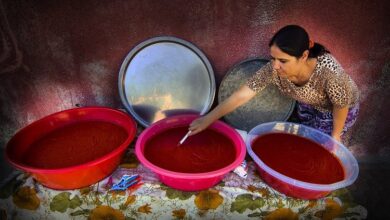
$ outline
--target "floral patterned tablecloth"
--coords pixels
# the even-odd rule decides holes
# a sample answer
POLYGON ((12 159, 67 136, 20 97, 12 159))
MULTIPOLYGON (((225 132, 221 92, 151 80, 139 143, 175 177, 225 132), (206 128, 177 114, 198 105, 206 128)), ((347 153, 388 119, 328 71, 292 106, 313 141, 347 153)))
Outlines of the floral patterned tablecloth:
POLYGON ((38 183, 30 176, 24 173, 19 173, 0 189, 0 219, 127 219, 260 219, 332 219, 336 218, 345 219, 365 219, 367 215, 367 210, 359 204, 355 204, 347 188, 335 191, 326 197, 318 200, 302 200, 288 197, 274 190, 263 182, 259 176, 252 161, 248 161, 248 176, 245 180, 232 172, 226 175, 224 179, 217 185, 207 190, 196 192, 184 192, 173 189, 161 183, 153 173, 138 162, 131 147, 117 170, 109 177, 91 186, 76 190, 58 191, 47 188, 38 183), (140 174, 143 183, 137 188, 132 188, 125 191, 109 191, 112 184, 119 181, 124 174, 140 174))

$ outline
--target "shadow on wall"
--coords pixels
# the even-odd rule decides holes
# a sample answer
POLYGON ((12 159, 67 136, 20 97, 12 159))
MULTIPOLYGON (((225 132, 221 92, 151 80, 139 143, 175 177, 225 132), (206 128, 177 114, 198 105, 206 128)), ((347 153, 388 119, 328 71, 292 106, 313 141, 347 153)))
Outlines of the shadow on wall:
POLYGON ((1 48, 0 53, 0 74, 9 73, 19 69, 22 64, 22 54, 18 47, 17 42, 10 28, 2 2, 0 0, 0 44, 1 48))
MULTIPOLYGON (((12 32, 8 22, 2 1, 0 0, 0 65, 0 74, 12 74, 19 69, 22 65, 22 54, 18 47, 17 42, 12 32)), ((16 124, 4 119, 8 118, 3 116, 9 114, 2 111, 7 111, 12 112, 12 109, 8 109, 4 102, 1 102, 0 117, 1 121, 0 134, 0 181, 5 179, 12 170, 5 158, 5 153, 3 149, 5 149, 5 145, 10 136, 10 132, 13 128, 9 129, 9 126, 16 124)), ((2 89, 0 89, 0 94, 2 98, 5 95, 2 89)))
POLYGON ((3 182, 1 181, 6 180, 6 179, 12 171, 14 169, 6 162, 4 150, 1 150, 0 155, 0 186, 1 186, 3 182))
POLYGON ((368 97, 366 102, 361 103, 368 112, 360 112, 359 119, 356 123, 354 131, 351 137, 349 147, 353 151, 354 155, 358 157, 359 161, 370 162, 382 162, 390 164, 390 137, 389 133, 390 129, 390 115, 388 111, 390 106, 390 61, 384 65, 381 74, 374 84, 367 89, 368 94, 362 94, 368 97))

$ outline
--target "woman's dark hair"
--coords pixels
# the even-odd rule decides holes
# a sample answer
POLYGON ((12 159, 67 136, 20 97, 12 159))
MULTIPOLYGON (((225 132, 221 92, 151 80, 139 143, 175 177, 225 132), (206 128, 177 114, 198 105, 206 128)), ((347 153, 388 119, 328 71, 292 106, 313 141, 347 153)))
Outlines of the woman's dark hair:
POLYGON ((309 57, 314 58, 322 55, 325 53, 330 53, 324 46, 318 43, 314 43, 314 44, 310 49, 309 47, 310 45, 308 33, 305 30, 305 29, 297 25, 287 25, 278 31, 273 37, 269 43, 269 47, 275 44, 278 47, 284 52, 290 55, 298 58, 302 56, 302 55, 305 50, 309 50, 309 57))

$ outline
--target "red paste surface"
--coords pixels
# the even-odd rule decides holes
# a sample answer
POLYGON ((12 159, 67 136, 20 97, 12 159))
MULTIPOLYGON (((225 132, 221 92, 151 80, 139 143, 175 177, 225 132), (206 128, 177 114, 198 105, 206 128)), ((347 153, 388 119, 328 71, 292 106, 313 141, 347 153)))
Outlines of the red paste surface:
POLYGON ((175 172, 190 173, 198 173, 214 171, 226 167, 234 161, 236 157, 236 150, 232 141, 221 133, 210 129, 207 129, 195 135, 188 137, 187 139, 182 145, 178 146, 179 142, 188 131, 188 127, 179 127, 164 131, 154 136, 146 142, 144 150, 144 155, 146 159, 158 167, 175 172))
POLYGON ((24 157, 23 163, 38 168, 62 168, 82 164, 99 158, 109 153, 121 145, 126 139, 128 135, 125 129, 117 125, 108 122, 96 121, 87 121, 85 122, 79 122, 57 129, 36 141, 30 146, 24 157))
POLYGON ((344 180, 344 170, 342 165, 336 157, 320 145, 308 139, 294 135, 285 133, 272 133, 260 136, 252 142, 252 149, 257 156, 269 167, 278 172, 294 179, 306 182, 320 184, 329 184, 344 180))

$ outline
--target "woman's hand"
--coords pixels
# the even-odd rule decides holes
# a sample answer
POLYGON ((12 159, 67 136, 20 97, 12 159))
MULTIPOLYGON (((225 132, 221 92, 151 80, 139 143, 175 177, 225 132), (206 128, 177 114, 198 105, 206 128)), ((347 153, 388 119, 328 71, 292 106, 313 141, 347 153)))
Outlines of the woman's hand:
POLYGON ((210 124, 217 120, 221 117, 229 113, 248 101, 256 95, 256 92, 251 89, 245 84, 242 86, 230 96, 209 113, 206 115, 193 121, 190 125, 189 130, 192 131, 190 135, 196 134, 207 128, 210 124))
POLYGON ((198 133, 202 131, 208 127, 212 122, 213 124, 213 120, 206 116, 205 116, 198 118, 191 123, 189 127, 190 132, 191 130, 190 136, 198 133))

